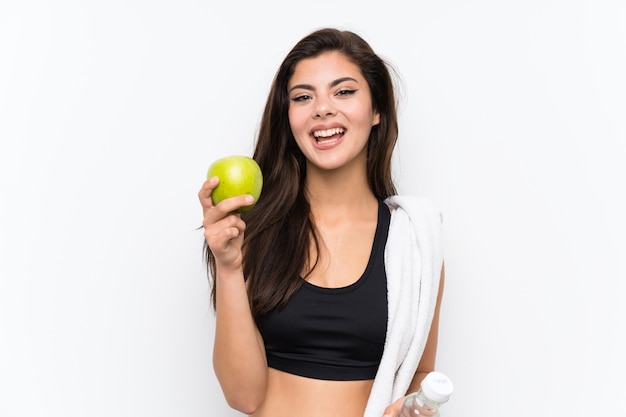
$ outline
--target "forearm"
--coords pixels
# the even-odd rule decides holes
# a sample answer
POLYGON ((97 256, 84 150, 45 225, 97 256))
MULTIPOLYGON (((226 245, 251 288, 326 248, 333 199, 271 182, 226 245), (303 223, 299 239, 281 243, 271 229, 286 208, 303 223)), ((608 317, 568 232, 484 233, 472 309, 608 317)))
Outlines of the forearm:
POLYGON ((218 274, 217 279, 216 328, 214 345, 213 362, 215 371, 227 401, 231 407, 247 414, 251 414, 261 404, 265 395, 267 380, 267 368, 264 347, 250 310, 245 283, 242 272, 236 272, 227 274, 218 274))
POLYGON ((429 372, 422 372, 418 371, 414 376, 414 377, 408 389, 407 390, 406 395, 416 392, 420 389, 420 385, 423 379, 427 376, 429 372))

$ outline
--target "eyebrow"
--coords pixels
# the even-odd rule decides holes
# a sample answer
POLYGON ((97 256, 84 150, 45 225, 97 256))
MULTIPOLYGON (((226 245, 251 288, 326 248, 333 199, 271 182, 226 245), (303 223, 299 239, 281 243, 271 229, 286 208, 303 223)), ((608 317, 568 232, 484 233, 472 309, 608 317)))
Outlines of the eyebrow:
MULTIPOLYGON (((353 81, 358 83, 359 82, 355 79, 351 77, 342 77, 331 82, 330 85, 332 87, 336 86, 341 83, 347 81, 353 81)), ((292 86, 288 91, 289 94, 292 90, 300 88, 307 90, 315 90, 315 89, 312 85, 308 84, 299 84, 292 86)))

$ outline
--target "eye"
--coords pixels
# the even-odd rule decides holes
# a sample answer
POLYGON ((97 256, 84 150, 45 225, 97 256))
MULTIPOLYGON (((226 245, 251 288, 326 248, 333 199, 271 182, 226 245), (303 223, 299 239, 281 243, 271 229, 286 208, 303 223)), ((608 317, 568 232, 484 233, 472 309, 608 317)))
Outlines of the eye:
POLYGON ((358 91, 355 89, 341 89, 335 94, 338 96, 349 96, 354 94, 358 91))
POLYGON ((312 97, 306 94, 300 94, 302 95, 298 95, 290 99, 294 102, 301 102, 312 99, 310 98, 312 97))

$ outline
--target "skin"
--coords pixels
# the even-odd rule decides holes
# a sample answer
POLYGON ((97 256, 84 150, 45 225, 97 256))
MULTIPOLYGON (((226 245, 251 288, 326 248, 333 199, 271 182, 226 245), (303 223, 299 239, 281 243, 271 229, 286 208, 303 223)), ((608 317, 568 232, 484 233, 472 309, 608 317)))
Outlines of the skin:
MULTIPOLYGON (((315 285, 332 288, 347 286, 355 282, 365 270, 370 254, 377 222, 378 201, 369 188, 366 173, 366 145, 371 128, 379 123, 379 116, 372 108, 369 88, 358 67, 337 52, 327 52, 317 57, 300 61, 289 83, 289 119, 293 135, 307 159, 306 190, 314 220, 321 238, 320 261, 307 280, 315 285), (317 141, 313 132, 326 132, 323 140, 317 141)), ((293 375, 267 367, 263 341, 250 312, 243 274, 241 246, 246 225, 238 215, 231 214, 235 209, 252 203, 251 196, 240 196, 227 199, 214 206, 209 196, 220 180, 216 177, 206 180, 198 194, 203 209, 205 238, 216 258, 217 276, 216 328, 213 363, 215 371, 227 401, 231 407, 253 417, 285 417, 289 416, 308 417, 331 416, 362 417, 373 381, 324 381, 293 375)), ((442 269, 439 297, 427 344, 417 371, 407 393, 416 391, 425 375, 434 369, 439 315, 444 274, 442 269)), ((385 416, 398 417, 403 396, 387 408, 385 416)))

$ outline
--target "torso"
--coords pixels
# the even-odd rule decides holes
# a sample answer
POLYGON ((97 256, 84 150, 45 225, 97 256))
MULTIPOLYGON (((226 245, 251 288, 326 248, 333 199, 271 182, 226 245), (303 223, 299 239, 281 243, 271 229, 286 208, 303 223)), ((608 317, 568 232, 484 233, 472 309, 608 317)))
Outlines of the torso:
MULTIPOLYGON (((350 224, 339 221, 330 225, 317 224, 323 241, 320 248, 320 260, 314 270, 306 277, 306 281, 319 287, 328 288, 339 288, 351 285, 360 278, 368 262, 377 225, 377 210, 372 217, 350 224)), ((315 253, 311 252, 311 259, 315 260, 315 253)))
MULTIPOLYGON (((251 416, 258 417, 362 417, 364 412, 374 379, 346 380, 328 380, 296 375, 269 367, 267 392, 265 403, 251 416)), ((320 289, 329 288, 340 289, 354 285, 362 278, 370 260, 378 219, 377 210, 370 219, 347 228, 337 224, 335 228, 324 228, 322 234, 325 244, 324 252, 321 253, 322 263, 318 270, 307 278, 307 283, 320 289), (337 259, 343 262, 333 262, 337 259)))
POLYGON ((251 416, 259 417, 363 417, 373 380, 351 381, 332 381, 307 378, 283 372, 269 367, 268 384, 265 403, 251 416))

